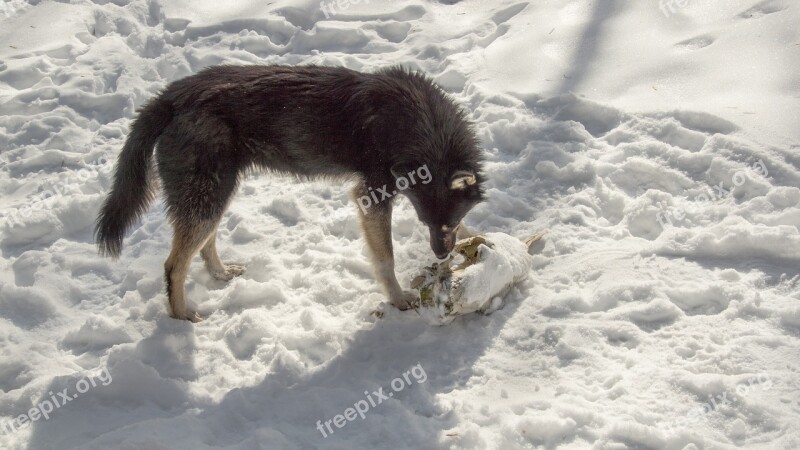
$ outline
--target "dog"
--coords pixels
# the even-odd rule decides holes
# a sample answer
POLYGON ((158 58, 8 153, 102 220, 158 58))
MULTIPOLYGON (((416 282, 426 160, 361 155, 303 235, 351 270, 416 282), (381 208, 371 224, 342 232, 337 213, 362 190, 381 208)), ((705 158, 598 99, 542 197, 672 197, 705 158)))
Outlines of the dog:
POLYGON ((401 288, 395 275, 391 228, 392 205, 395 194, 403 194, 410 200, 420 221, 428 227, 432 252, 439 258, 446 257, 465 230, 461 220, 474 206, 485 199, 482 150, 466 112, 427 76, 395 66, 367 74, 340 67, 274 65, 270 66, 214 66, 172 83, 139 110, 117 161, 111 189, 98 215, 95 232, 100 254, 117 258, 121 251, 123 236, 154 199, 159 183, 165 199, 166 213, 174 229, 171 251, 165 263, 165 277, 171 317, 197 322, 203 318, 187 306, 183 288, 192 257, 199 251, 209 272, 217 279, 228 280, 245 272, 244 266, 222 263, 216 249, 216 230, 242 175, 254 170, 293 175, 300 179, 323 178, 356 185, 351 191, 376 276, 392 306, 407 310, 417 296, 401 288))

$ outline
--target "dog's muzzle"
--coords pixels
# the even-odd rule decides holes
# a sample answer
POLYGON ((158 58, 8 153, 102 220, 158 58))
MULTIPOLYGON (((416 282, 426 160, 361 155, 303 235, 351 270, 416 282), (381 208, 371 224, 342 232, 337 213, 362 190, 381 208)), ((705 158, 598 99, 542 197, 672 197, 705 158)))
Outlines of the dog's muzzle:
POLYGON ((447 257, 453 249, 455 242, 456 228, 451 228, 442 226, 444 227, 430 227, 430 245, 435 255, 439 259, 443 259, 447 257))

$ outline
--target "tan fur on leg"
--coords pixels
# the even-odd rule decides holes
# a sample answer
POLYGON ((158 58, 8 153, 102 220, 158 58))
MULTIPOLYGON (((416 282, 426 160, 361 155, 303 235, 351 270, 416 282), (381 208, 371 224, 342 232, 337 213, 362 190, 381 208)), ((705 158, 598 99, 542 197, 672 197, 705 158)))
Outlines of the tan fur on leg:
POLYGON ((215 230, 216 222, 205 222, 198 224, 184 224, 173 222, 174 231, 173 242, 171 252, 165 263, 165 277, 167 284, 167 290, 172 318, 189 320, 195 322, 202 320, 201 316, 194 311, 188 309, 185 301, 184 286, 192 258, 210 237, 211 231, 215 230))
POLYGON ((216 246, 216 242, 217 226, 215 226, 204 246, 201 251, 201 255, 205 262, 207 270, 217 279, 223 281, 228 281, 235 277, 240 275, 246 271, 245 267, 241 265, 231 264, 229 265, 223 264, 217 253, 216 246))
MULTIPOLYGON (((360 208, 358 210, 364 237, 368 246, 376 275, 392 305, 402 310, 408 309, 416 298, 412 293, 404 292, 400 286, 395 275, 393 249, 391 231, 391 223, 392 205, 388 201, 371 207, 365 211, 360 208)), ((359 186, 354 189, 352 193, 354 200, 363 194, 363 187, 359 186)))

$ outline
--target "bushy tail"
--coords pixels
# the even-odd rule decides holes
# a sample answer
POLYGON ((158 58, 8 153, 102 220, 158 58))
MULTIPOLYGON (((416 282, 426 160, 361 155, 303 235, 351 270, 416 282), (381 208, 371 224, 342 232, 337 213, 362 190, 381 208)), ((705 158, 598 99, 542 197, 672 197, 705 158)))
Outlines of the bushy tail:
POLYGON ((96 220, 95 235, 100 254, 116 258, 120 254, 123 238, 127 230, 144 212, 154 197, 154 193, 148 184, 149 174, 152 164, 152 155, 156 142, 166 127, 172 121, 172 108, 169 103, 157 97, 143 107, 133 125, 118 159, 112 187, 96 220))

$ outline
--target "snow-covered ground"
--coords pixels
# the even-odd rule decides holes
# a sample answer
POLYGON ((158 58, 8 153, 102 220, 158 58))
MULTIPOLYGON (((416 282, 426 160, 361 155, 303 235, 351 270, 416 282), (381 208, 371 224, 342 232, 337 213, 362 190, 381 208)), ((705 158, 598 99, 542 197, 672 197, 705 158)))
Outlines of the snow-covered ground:
MULTIPOLYGON (((800 77, 800 4, 790 0, 429 1, 323 0, 248 0, 74 0, 70 2, 3 0, 0 9, 0 447, 40 449, 353 448, 800 449, 800 77), (221 224, 219 246, 223 260, 247 264, 247 274, 226 284, 211 279, 198 259, 192 267, 186 293, 208 319, 196 325, 167 318, 162 270, 171 231, 160 206, 154 206, 128 236, 119 262, 99 257, 92 241, 92 224, 135 109, 171 81, 217 64, 331 64, 367 71, 395 63, 428 72, 470 110, 488 155, 489 199, 471 212, 466 223, 481 231, 503 231, 519 237, 549 230, 529 278, 506 297, 506 307, 489 316, 467 315, 444 327, 431 327, 415 314, 386 307, 372 274, 346 187, 263 176, 247 178, 221 224)), ((398 266, 403 284, 432 257, 425 232, 407 201, 395 213, 394 235, 398 266)))

